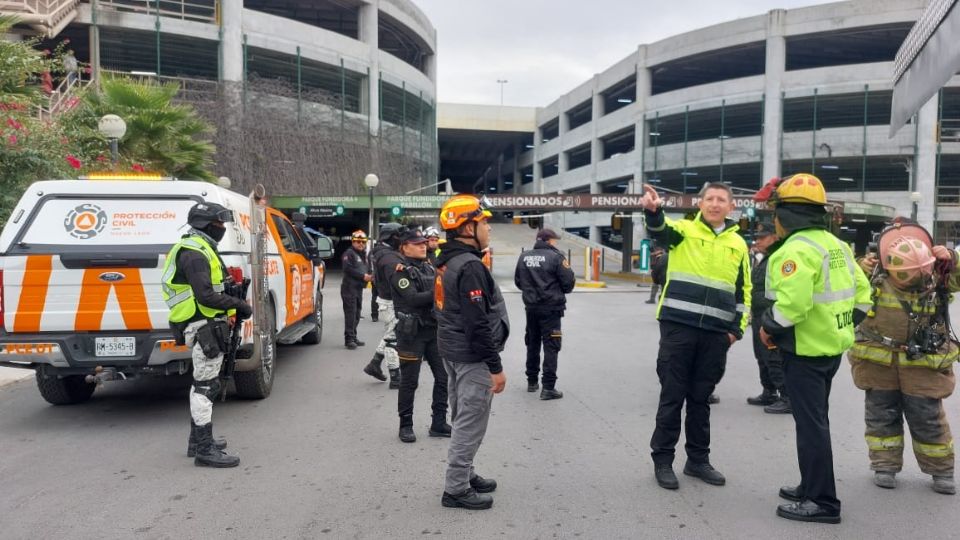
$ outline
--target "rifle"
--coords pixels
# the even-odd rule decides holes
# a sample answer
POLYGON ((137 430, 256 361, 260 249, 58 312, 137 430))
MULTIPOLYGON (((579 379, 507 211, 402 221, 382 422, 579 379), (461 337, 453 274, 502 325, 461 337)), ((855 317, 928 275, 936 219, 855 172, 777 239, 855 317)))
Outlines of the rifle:
MULTIPOLYGON (((220 401, 225 402, 228 384, 233 378, 238 350, 242 341, 242 335, 243 319, 237 317, 231 331, 227 349, 224 356, 224 360, 221 371, 221 390, 220 401)), ((245 301, 249 287, 251 282, 250 278, 243 278, 242 284, 230 283, 225 284, 225 294, 245 301)))

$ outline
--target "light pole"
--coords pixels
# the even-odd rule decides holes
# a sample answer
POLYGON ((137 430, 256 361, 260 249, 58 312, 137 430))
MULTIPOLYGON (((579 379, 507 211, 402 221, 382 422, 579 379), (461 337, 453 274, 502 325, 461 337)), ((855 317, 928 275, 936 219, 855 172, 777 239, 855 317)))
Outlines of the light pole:
POLYGON ((508 83, 509 81, 505 79, 497 79, 497 82, 500 86, 500 105, 503 106, 504 102, 504 85, 508 83))
POLYGON ((109 139, 112 161, 115 170, 119 160, 118 151, 118 140, 125 135, 127 126, 124 120, 119 116, 112 114, 106 114, 98 121, 98 129, 100 133, 109 139))
POLYGON ((375 235, 374 230, 374 188, 378 186, 379 182, 379 178, 376 174, 370 173, 364 179, 364 184, 367 186, 369 194, 369 223, 368 236, 373 239, 375 235))
POLYGON ((918 218, 918 204, 922 201, 923 197, 922 193, 915 191, 910 193, 910 198, 912 205, 912 211, 911 216, 912 220, 916 222, 918 218))

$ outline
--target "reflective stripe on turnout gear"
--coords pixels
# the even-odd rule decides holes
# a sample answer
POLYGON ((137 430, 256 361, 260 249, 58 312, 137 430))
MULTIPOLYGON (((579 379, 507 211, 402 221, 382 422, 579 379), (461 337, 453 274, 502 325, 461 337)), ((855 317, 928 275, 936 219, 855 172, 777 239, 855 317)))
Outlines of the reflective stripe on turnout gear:
POLYGON ((904 439, 903 435, 899 435, 887 437, 868 436, 864 436, 870 451, 880 451, 900 449, 904 448, 904 439))
POLYGON ((953 455, 954 449, 953 440, 951 439, 947 444, 931 444, 919 442, 915 440, 913 441, 913 445, 915 452, 932 458, 944 458, 953 455))

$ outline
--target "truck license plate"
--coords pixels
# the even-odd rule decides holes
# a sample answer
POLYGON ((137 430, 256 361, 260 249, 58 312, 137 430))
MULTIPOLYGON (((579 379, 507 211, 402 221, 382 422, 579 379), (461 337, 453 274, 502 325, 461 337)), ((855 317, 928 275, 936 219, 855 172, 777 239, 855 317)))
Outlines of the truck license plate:
POLYGON ((116 357, 135 356, 136 352, 136 342, 134 337, 106 337, 104 338, 95 338, 95 352, 97 357, 116 357))

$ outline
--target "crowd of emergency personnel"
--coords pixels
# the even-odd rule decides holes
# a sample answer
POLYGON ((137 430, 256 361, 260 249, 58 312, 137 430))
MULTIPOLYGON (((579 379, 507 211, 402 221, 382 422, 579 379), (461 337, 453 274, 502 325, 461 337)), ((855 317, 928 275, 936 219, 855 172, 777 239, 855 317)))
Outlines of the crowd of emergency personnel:
MULTIPOLYGON (((728 350, 750 326, 763 392, 746 400, 772 414, 792 414, 795 424, 800 483, 780 488, 778 515, 791 520, 840 523, 841 504, 836 492, 828 408, 832 381, 846 351, 856 386, 865 391, 865 436, 875 485, 892 490, 903 462, 905 419, 916 459, 937 493, 955 494, 953 443, 942 402, 954 389, 953 363, 960 359, 960 346, 950 326, 948 306, 952 293, 960 289, 956 250, 934 244, 929 232, 911 220, 897 219, 882 231, 866 255, 856 260, 850 247, 830 232, 832 216, 823 184, 813 175, 801 174, 770 181, 755 197, 773 210, 773 222, 761 222, 752 232, 752 248, 729 216, 733 209, 732 189, 724 183, 706 183, 700 194, 699 211, 692 219, 672 220, 665 215, 659 193, 647 184, 642 201, 648 235, 656 242, 653 270, 656 286, 647 303, 656 303, 661 335, 655 370, 662 386, 651 444, 655 481, 666 490, 680 487, 672 467, 682 426, 686 434, 684 474, 721 487, 726 479, 710 462, 710 409, 714 389, 724 375, 728 350)), ((366 284, 376 290, 374 318, 384 324, 384 333, 363 373, 383 382, 389 377, 389 389, 397 389, 398 438, 405 443, 416 442, 413 405, 423 361, 433 376, 430 436, 450 438, 442 506, 475 509, 491 508, 496 481, 479 476, 472 465, 487 428, 493 397, 507 384, 500 356, 511 330, 503 296, 483 257, 490 244, 489 210, 478 197, 457 194, 444 204, 438 217, 441 231, 384 224, 372 249, 363 230, 352 233, 351 247, 343 253, 344 344, 351 351, 365 344, 356 337, 366 284)), ((231 325, 251 315, 250 305, 224 291, 230 282, 216 248, 232 213, 216 204, 199 203, 189 212, 190 231, 171 249, 164 272, 164 296, 171 308, 170 322, 179 343, 193 347, 194 384, 190 394, 191 428, 187 451, 199 466, 232 467, 240 463, 212 433, 212 403, 222 390, 219 375, 231 325)), ((532 249, 521 252, 513 275, 526 310, 526 375, 528 392, 540 391, 541 401, 563 398, 556 386, 566 295, 573 290, 576 276, 557 247, 558 233, 542 228, 532 249)))

